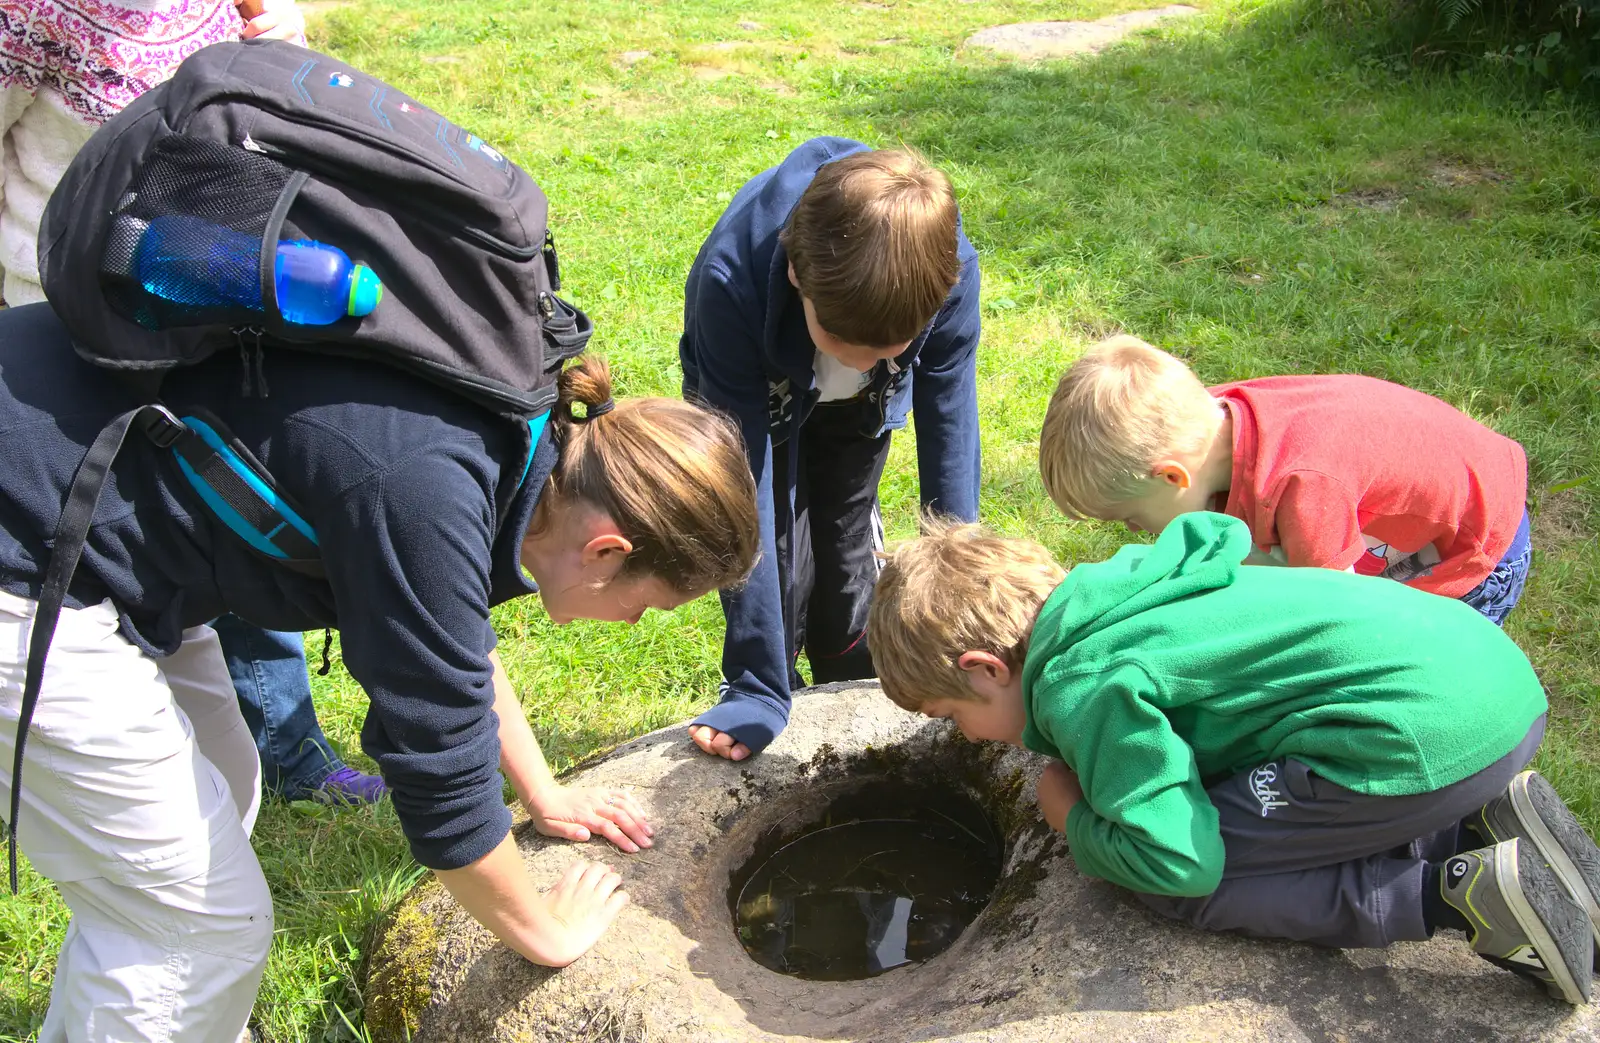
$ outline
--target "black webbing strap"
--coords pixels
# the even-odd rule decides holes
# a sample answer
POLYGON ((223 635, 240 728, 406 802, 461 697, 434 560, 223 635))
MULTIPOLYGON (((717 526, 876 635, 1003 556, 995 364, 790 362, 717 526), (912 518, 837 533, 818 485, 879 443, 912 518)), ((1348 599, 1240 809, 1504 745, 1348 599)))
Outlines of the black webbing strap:
POLYGON ((29 646, 24 690, 20 706, 12 774, 8 824, 9 878, 12 894, 18 893, 17 833, 24 754, 28 732, 40 694, 47 655, 71 579, 75 572, 106 478, 132 424, 148 411, 156 411, 159 407, 141 406, 117 416, 102 429, 76 472, 55 532, 53 547, 37 605, 29 646))
POLYGON ((218 451, 190 429, 178 436, 171 447, 209 488, 218 497, 248 525, 293 561, 320 558, 320 549, 295 527, 286 523, 282 514, 261 498, 218 451))
POLYGON ((783 565, 788 581, 788 595, 783 606, 786 656, 785 681, 792 689, 797 667, 798 645, 799 597, 798 584, 795 573, 797 526, 796 493, 799 479, 800 443, 803 420, 802 415, 803 403, 796 398, 792 398, 792 416, 787 450, 788 458, 787 490, 785 494, 787 535, 783 565))
MULTIPOLYGON (((290 208, 311 176, 306 170, 296 170, 280 191, 263 229, 259 254, 259 286, 262 294, 263 310, 268 327, 276 333, 284 333, 285 322, 281 313, 282 302, 277 299, 276 270, 278 243, 290 208)), ((258 375, 260 371, 259 334, 257 348, 258 375)), ((263 379, 262 397, 266 397, 263 379)))

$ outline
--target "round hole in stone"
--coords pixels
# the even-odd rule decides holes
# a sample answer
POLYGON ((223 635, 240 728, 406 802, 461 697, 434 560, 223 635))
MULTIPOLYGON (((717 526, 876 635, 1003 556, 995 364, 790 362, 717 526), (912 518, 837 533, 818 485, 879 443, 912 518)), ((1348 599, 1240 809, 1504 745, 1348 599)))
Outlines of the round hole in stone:
POLYGON ((913 787, 883 778, 833 800, 816 820, 786 832, 776 827, 762 836, 750 858, 731 875, 728 898, 739 940, 752 959, 771 970, 805 979, 839 981, 869 978, 900 966, 923 962, 949 947, 986 906, 1002 873, 1005 843, 985 809, 963 790, 949 785, 913 787))

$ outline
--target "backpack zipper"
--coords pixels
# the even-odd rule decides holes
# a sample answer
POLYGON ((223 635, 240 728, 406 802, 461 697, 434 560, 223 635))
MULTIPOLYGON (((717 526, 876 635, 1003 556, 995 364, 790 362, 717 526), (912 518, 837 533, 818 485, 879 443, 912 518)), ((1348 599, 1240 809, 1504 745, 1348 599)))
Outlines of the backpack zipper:
MULTIPOLYGON (((522 263, 544 255, 547 247, 553 252, 553 238, 546 228, 546 241, 531 246, 523 247, 507 242, 477 227, 470 225, 454 225, 444 217, 438 214, 437 209, 419 200, 412 199, 407 207, 446 233, 470 238, 496 254, 522 263)), ((285 164, 320 173, 337 183, 344 183, 313 157, 292 151, 276 145, 262 143, 247 135, 240 143, 241 147, 277 160, 285 164)), ((469 186, 463 184, 463 188, 471 190, 469 186)))
POLYGON ((552 292, 561 290, 560 267, 552 231, 547 227, 545 233, 542 251, 552 292))
POLYGON ((237 327, 232 330, 238 346, 242 373, 240 392, 241 397, 248 398, 253 397, 253 391, 249 353, 242 334, 244 327, 237 327))
POLYGON ((247 398, 256 397, 257 389, 262 400, 270 396, 264 372, 264 353, 261 340, 264 330, 256 326, 240 326, 232 328, 239 349, 242 371, 241 396, 247 398), (246 345, 245 334, 253 335, 254 345, 246 345))

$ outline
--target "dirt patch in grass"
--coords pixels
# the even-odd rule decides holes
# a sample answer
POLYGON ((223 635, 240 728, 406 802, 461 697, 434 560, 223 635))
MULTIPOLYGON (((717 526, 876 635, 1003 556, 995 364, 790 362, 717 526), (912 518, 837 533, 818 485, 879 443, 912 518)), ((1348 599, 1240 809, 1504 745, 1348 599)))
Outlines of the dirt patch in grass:
POLYGON ((1108 316, 1072 318, 1065 326, 1077 340, 1087 345, 1092 345, 1115 336, 1128 332, 1119 322, 1108 316))
POLYGON ((1448 161, 1441 161, 1433 164, 1429 170, 1429 178, 1433 184, 1443 187, 1459 187, 1489 184, 1502 184, 1510 180, 1510 176, 1491 167, 1448 161))
POLYGON ((729 55, 737 55, 736 60, 796 60, 802 58, 824 59, 832 55, 833 48, 822 45, 807 46, 785 41, 752 39, 732 39, 688 46, 681 53, 681 60, 696 64, 714 64, 729 60, 729 55))
POLYGON ((1492 206, 1492 200, 1479 191, 1482 187, 1503 185, 1512 180, 1510 175, 1492 166, 1458 158, 1446 159, 1397 156, 1372 161, 1363 168, 1362 176, 1380 183, 1337 192, 1321 206, 1327 210, 1363 210, 1381 213, 1390 213, 1419 208, 1421 213, 1446 218, 1465 219, 1474 216, 1473 208, 1464 208, 1464 201, 1473 200, 1492 206), (1416 200, 1407 196, 1406 185, 1418 194, 1416 200), (1457 193, 1442 192, 1438 189, 1465 190, 1457 193))
POLYGON ((1407 201, 1405 195, 1397 189, 1384 187, 1353 189, 1338 193, 1328 201, 1328 206, 1340 209, 1361 209, 1383 213, 1395 213, 1407 201))
POLYGON ((967 39, 966 46, 990 51, 1000 55, 1027 60, 1040 60, 1098 53, 1134 32, 1150 28, 1170 19, 1193 16, 1200 13, 1196 7, 1174 3, 1166 7, 1126 12, 1090 21, 1061 21, 1012 23, 982 29, 967 39))
POLYGON ((1532 526, 1532 542, 1545 552, 1555 552, 1570 546, 1593 541, 1597 536, 1588 524, 1586 507, 1575 490, 1567 489, 1557 492, 1547 492, 1538 500, 1532 526))
POLYGON ((824 61, 837 57, 840 52, 831 45, 806 47, 789 42, 746 39, 742 40, 724 40, 686 47, 679 55, 679 61, 693 70, 693 75, 700 80, 713 81, 736 75, 743 75, 770 82, 775 74, 780 74, 802 59, 824 61))

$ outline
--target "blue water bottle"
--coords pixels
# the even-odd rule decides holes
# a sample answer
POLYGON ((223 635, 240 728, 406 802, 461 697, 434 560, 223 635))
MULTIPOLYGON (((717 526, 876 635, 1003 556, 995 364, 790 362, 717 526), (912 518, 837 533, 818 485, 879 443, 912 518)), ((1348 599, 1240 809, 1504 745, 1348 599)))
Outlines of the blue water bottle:
MULTIPOLYGON (((186 215, 164 215, 145 223, 127 217, 118 222, 112 241, 133 245, 125 270, 151 294, 176 304, 197 309, 240 307, 265 312, 260 286, 260 239, 220 225, 186 215)), ((370 267, 352 262, 340 248, 311 240, 283 240, 278 243, 274 267, 277 302, 284 321, 299 325, 326 325, 346 317, 360 317, 371 313, 382 298, 382 284, 370 267)), ((108 262, 113 248, 108 244, 108 262)))

